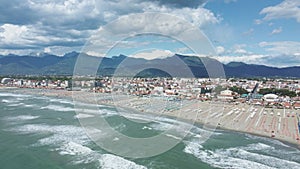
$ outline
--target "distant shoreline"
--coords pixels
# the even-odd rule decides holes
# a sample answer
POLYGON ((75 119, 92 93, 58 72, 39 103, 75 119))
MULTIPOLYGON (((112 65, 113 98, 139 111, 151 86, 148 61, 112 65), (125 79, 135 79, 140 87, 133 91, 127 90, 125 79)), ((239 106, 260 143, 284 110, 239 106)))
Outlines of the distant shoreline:
MULTIPOLYGON (((200 126, 214 126, 211 128, 217 128, 223 130, 236 131, 234 132, 245 133, 275 139, 294 145, 296 148, 300 149, 300 140, 296 140, 297 136, 299 139, 299 131, 294 124, 297 120, 296 118, 297 114, 293 117, 289 117, 277 116, 277 112, 283 114, 281 109, 275 109, 273 115, 268 114, 264 116, 260 107, 251 106, 246 104, 234 105, 228 104, 220 105, 220 103, 215 104, 207 102, 195 101, 185 101, 188 104, 178 110, 173 110, 164 112, 163 115, 167 117, 172 117, 187 122, 194 122, 200 126), (193 118, 197 116, 195 113, 199 113, 196 119, 193 118), (177 114, 181 112, 181 117, 177 114), (254 114, 252 119, 250 116, 254 114), (223 109, 223 112, 218 110, 223 109), (210 112, 209 109, 213 109, 210 112), (273 133, 275 137, 272 137, 273 133), (256 113, 252 112, 256 111, 256 113)), ((92 93, 83 91, 70 91, 62 90, 40 89, 21 89, 13 90, 14 88, 1 88, 4 89, 8 89, 15 93, 38 95, 42 95, 52 97, 65 98, 73 100, 72 96, 80 98, 79 101, 87 103, 91 103, 91 100, 87 99, 92 97, 96 94, 98 96, 102 96, 102 98, 107 98, 104 96, 111 96, 108 94, 92 93)), ((137 109, 138 105, 136 102, 144 103, 144 100, 136 96, 129 96, 129 99, 133 99, 132 102, 128 100, 121 100, 119 104, 116 102, 115 104, 108 99, 102 100, 97 100, 97 103, 110 106, 116 106, 127 109, 133 110, 138 113, 145 114, 160 115, 160 113, 156 113, 152 110, 143 112, 137 109), (129 107, 128 103, 132 104, 129 107)), ((299 110, 292 110, 299 114, 299 110)), ((270 111, 268 108, 266 111, 270 111)))

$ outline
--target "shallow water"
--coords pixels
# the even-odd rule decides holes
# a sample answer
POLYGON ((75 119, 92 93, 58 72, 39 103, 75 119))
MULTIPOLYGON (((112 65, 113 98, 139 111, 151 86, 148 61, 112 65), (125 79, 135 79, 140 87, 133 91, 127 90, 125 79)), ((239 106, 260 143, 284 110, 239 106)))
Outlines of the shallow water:
MULTIPOLYGON (((129 159, 114 155, 102 149, 98 146, 86 135, 77 118, 91 118, 95 112, 86 108, 86 113, 76 114, 72 101, 65 99, 60 99, 51 97, 16 94, 8 90, 0 90, 0 168, 9 169, 35 169, 76 168, 80 169, 84 168, 123 169, 142 169, 146 168, 151 169, 186 169, 219 168, 290 168, 300 168, 300 150, 276 140, 240 133, 228 131, 218 130, 213 134, 209 140, 202 144, 199 142, 199 138, 205 130, 195 126, 191 131, 187 137, 171 150, 157 156, 141 159, 129 159)), ((126 135, 134 137, 148 137, 159 134, 171 125, 176 125, 172 119, 162 118, 150 123, 137 123, 121 116, 112 107, 100 106, 101 115, 118 131, 126 135)), ((138 116, 134 117, 147 120, 150 117, 138 116)), ((179 139, 174 136, 173 139, 179 139)))

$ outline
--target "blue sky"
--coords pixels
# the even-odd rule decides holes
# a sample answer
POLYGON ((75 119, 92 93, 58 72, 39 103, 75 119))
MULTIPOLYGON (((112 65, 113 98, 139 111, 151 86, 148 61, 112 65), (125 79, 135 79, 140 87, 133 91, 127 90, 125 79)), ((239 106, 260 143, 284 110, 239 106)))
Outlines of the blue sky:
MULTIPOLYGON (((45 52, 60 55, 73 51, 82 51, 86 43, 103 27, 121 17, 148 12, 166 13, 183 19, 202 31, 216 50, 213 57, 224 63, 235 61, 240 61, 253 64, 262 64, 281 67, 290 66, 300 66, 300 0, 294 0, 171 0, 48 0, 25 0, 21 3, 16 0, 0 0, 0 54, 5 55, 10 53, 21 55, 45 52)), ((138 36, 140 37, 129 38, 114 47, 108 54, 113 55, 124 54, 136 57, 152 58, 170 56, 175 53, 186 54, 194 53, 181 42, 177 41, 171 36, 138 36)), ((116 29, 115 32, 125 32, 129 30, 130 26, 148 31, 157 27, 145 26, 145 21, 134 22, 126 17, 116 29)), ((169 35, 176 32, 185 31, 185 27, 175 25, 174 19, 160 21, 166 23, 163 32, 169 35), (168 29, 168 25, 173 27, 168 29)), ((101 45, 106 49, 113 39, 101 39, 101 45)), ((90 54, 101 56, 108 51, 90 51, 90 54)), ((194 55, 203 55, 201 52, 194 55)))

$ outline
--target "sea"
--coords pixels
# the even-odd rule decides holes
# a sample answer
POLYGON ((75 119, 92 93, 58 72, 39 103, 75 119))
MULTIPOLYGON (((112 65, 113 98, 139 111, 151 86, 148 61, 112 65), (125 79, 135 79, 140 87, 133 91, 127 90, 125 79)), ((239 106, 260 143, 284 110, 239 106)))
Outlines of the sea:
MULTIPOLYGON (((217 129, 205 143, 199 142, 200 135, 198 134, 206 130, 200 125, 194 125, 189 134, 174 147, 167 151, 151 157, 143 158, 130 158, 117 155, 103 149, 90 138, 80 124, 78 119, 86 117, 75 112, 73 100, 66 98, 61 98, 30 94, 24 94, 20 91, 5 89, 0 89, 0 168, 3 169, 210 169, 214 168, 235 169, 267 169, 271 168, 294 169, 300 169, 300 152, 297 146, 293 145, 269 138, 242 133, 217 129)), ((116 129, 126 135, 133 136, 138 135, 146 137, 154 133, 161 133, 168 125, 177 125, 164 117, 154 122, 142 124, 124 117, 113 107, 103 105, 99 107, 99 112, 103 112, 104 118, 116 129)), ((147 115, 138 117, 148 119, 147 115)))

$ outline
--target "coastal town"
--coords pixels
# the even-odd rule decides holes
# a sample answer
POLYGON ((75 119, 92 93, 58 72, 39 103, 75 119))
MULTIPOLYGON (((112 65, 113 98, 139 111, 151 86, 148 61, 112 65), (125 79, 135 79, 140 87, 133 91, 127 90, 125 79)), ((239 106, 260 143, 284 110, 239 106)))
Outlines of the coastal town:
POLYGON ((92 93, 97 93, 99 97, 99 103, 106 103, 133 108, 144 113, 162 113, 158 111, 164 109, 163 113, 168 116, 177 116, 178 112, 184 112, 180 118, 188 120, 193 120, 197 118, 195 122, 204 123, 226 129, 238 131, 270 137, 296 144, 300 144, 299 136, 300 126, 299 114, 300 114, 300 79, 244 79, 238 78, 219 79, 197 78, 141 78, 101 77, 96 79, 78 78, 73 79, 69 78, 41 78, 37 79, 15 78, 2 77, 1 82, 1 87, 38 89, 49 90, 58 96, 62 91, 66 95, 71 95, 72 91, 76 93, 81 97, 88 97, 92 93), (177 104, 178 100, 185 104, 180 108, 173 106, 169 107, 164 105, 177 104), (156 103, 149 106, 147 99, 156 103), (111 95, 118 96, 118 99, 112 100, 111 95), (122 97, 125 95, 131 97, 122 97), (163 101, 167 99, 168 103, 163 101), (152 111, 157 109, 157 112, 152 111))
POLYGON ((120 93, 138 96, 167 96, 171 98, 191 100, 199 100, 203 101, 212 100, 220 100, 238 104, 241 103, 247 103, 257 105, 274 107, 284 109, 300 109, 300 79, 236 79, 232 78, 226 79, 190 78, 115 78, 107 77, 99 78, 96 80, 77 80, 72 82, 71 78, 65 80, 61 80, 37 79, 32 80, 16 78, 4 78, 1 79, 1 86, 25 88, 40 88, 60 90, 82 90, 99 93, 120 93))

